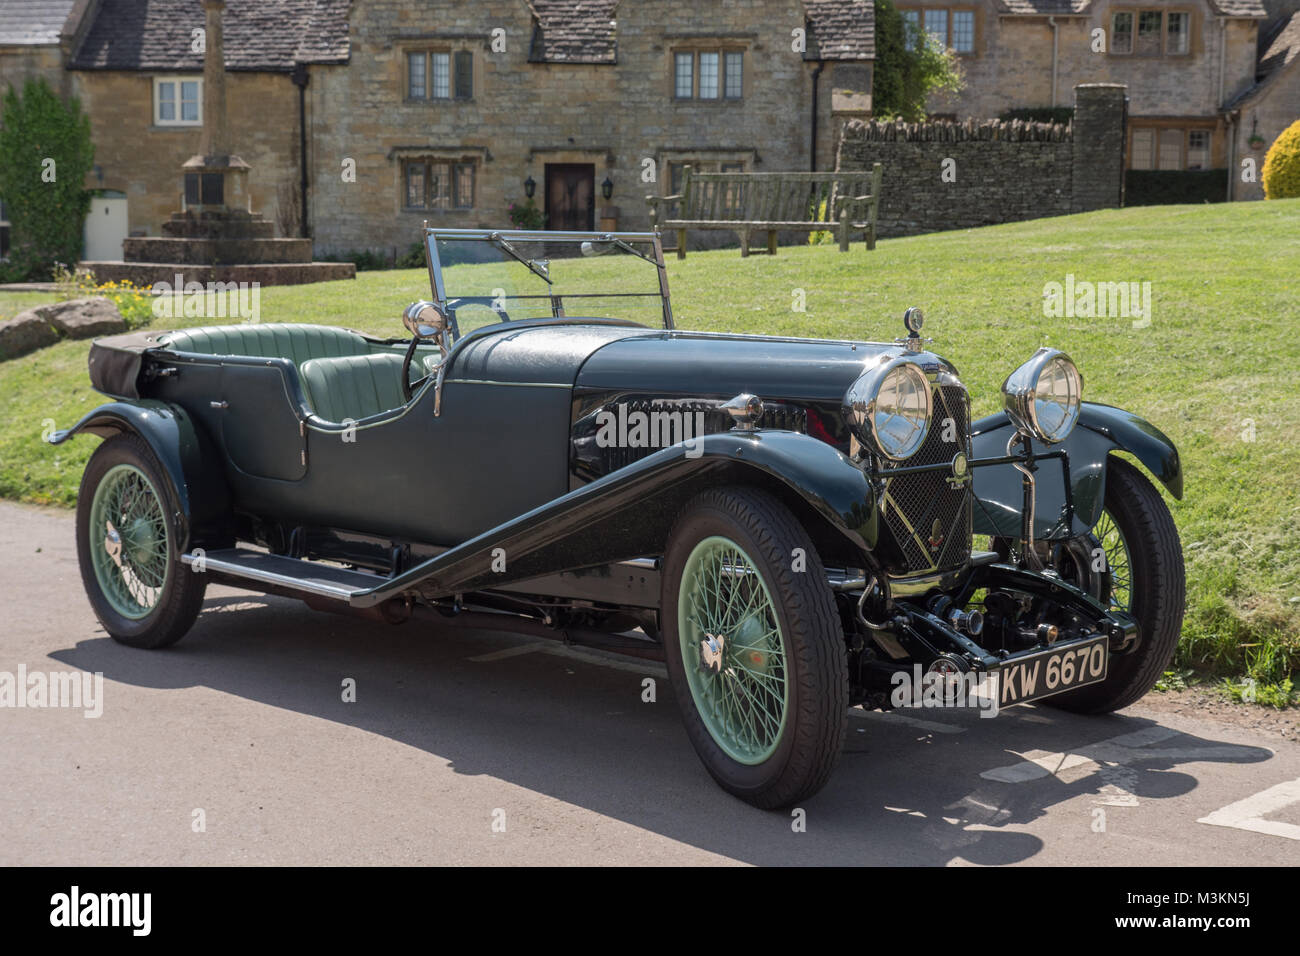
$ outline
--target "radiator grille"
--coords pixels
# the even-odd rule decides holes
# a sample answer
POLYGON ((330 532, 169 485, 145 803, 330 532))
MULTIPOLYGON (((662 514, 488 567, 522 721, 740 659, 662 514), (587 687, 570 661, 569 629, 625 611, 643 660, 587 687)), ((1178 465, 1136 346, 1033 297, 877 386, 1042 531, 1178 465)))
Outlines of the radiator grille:
MULTIPOLYGON (((641 413, 671 412, 692 415, 702 413, 703 430, 698 434, 712 434, 726 432, 732 429, 734 422, 730 415, 718 407, 720 402, 712 400, 676 400, 630 399, 625 402, 628 414, 641 413)), ((580 437, 575 443, 579 460, 595 457, 596 474, 605 474, 626 466, 660 450, 662 442, 646 447, 596 447, 592 441, 583 442, 580 437)), ((794 405, 783 403, 766 403, 764 413, 757 423, 759 429, 777 429, 807 433, 807 415, 804 409, 794 405)), ((619 403, 612 403, 606 409, 617 410, 619 403)), ((697 427, 697 419, 691 418, 692 428, 697 427)))
MULTIPOLYGON (((949 481, 952 471, 944 469, 925 473, 900 475, 886 479, 882 505, 882 517, 902 556, 904 573, 910 574, 951 568, 962 565, 969 557, 971 526, 970 483, 954 487, 949 481)), ((934 386, 934 413, 929 433, 920 450, 909 459, 892 467, 950 463, 959 451, 971 456, 969 398, 964 388, 956 383, 934 386)))

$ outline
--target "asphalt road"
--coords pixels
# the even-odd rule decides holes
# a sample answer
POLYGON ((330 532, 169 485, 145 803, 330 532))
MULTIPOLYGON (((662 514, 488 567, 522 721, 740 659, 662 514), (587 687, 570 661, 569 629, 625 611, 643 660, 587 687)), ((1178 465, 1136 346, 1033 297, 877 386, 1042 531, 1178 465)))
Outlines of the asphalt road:
POLYGON ((716 788, 691 750, 661 667, 510 635, 372 625, 309 610, 289 600, 212 587, 196 628, 173 649, 151 652, 119 647, 99 627, 81 591, 70 514, 0 503, 0 673, 103 672, 102 715, 88 718, 83 709, 0 706, 0 864, 627 864, 1293 864, 1300 856, 1300 745, 1258 728, 1168 714, 1141 703, 1119 715, 1093 719, 1024 706, 992 719, 930 711, 912 717, 853 711, 846 751, 828 788, 807 803, 801 832, 790 814, 755 811, 716 788), (655 678, 656 702, 642 701, 644 678, 655 678), (348 680, 355 681, 355 702, 343 700, 348 680))

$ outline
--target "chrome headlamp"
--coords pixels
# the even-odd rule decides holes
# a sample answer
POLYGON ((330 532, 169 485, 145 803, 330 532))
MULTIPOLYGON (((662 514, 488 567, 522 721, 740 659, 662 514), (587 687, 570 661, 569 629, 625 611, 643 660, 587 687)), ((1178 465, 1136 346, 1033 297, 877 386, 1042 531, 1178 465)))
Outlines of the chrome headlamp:
POLYGON ((863 373, 849 388, 845 395, 842 408, 846 420, 859 440, 894 461, 904 460, 920 449, 928 433, 932 414, 932 396, 930 383, 919 363, 910 356, 900 356, 884 361, 863 373))
POLYGON ((1083 383, 1082 376, 1068 355, 1056 349, 1040 348, 1031 359, 1009 375, 1002 387, 1005 409, 1017 429, 1049 444, 1060 443, 1070 434, 1079 418, 1083 383))

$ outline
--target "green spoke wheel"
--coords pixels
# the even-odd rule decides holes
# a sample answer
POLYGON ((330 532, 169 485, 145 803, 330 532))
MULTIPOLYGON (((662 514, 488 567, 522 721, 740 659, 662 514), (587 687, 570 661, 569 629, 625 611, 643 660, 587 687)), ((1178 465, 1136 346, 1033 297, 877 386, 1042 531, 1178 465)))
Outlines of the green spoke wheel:
POLYGON ((680 594, 678 632, 689 691, 710 734, 726 754, 742 764, 756 765, 772 755, 784 730, 789 702, 784 643, 772 598, 753 560, 732 539, 713 535, 701 541, 688 556, 680 594))
POLYGON ((1111 513, 1104 509, 1101 517, 1092 532, 1099 542, 1104 552, 1109 583, 1109 602, 1112 608, 1125 611, 1131 610, 1133 602, 1132 587, 1132 567, 1128 547, 1123 534, 1111 513))
POLYGON ((130 464, 120 464, 109 470, 97 487, 92 501, 90 524, 92 561, 96 578, 103 592, 115 611, 127 618, 137 620, 146 617, 158 603, 170 572, 168 530, 158 493, 142 471, 130 464))
POLYGON ((846 644, 839 615, 820 558, 806 530, 778 499, 750 486, 708 490, 686 504, 670 533, 661 576, 661 621, 666 662, 690 741, 710 774, 724 789, 761 808, 792 806, 823 787, 839 754, 847 725, 848 685, 846 644))
POLYGON ((97 448, 86 467, 78 497, 77 516, 78 556, 83 584, 98 619, 114 639, 129 646, 155 648, 174 643, 189 629, 198 614, 206 585, 206 575, 193 572, 179 562, 178 524, 174 521, 176 492, 150 446, 136 434, 124 433, 107 439, 97 448))

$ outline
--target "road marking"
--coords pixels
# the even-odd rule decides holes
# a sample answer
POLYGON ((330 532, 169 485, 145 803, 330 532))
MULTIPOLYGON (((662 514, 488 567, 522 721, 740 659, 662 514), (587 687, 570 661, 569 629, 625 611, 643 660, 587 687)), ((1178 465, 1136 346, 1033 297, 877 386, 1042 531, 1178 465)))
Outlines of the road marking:
POLYGON ((859 707, 855 707, 850 710, 850 716, 886 723, 903 724, 934 733, 949 734, 956 734, 965 732, 965 728, 960 726, 925 720, 901 714, 895 711, 883 711, 866 710, 859 707))
POLYGON ((1300 841, 1300 826, 1280 821, 1271 821, 1264 818, 1269 814, 1276 812, 1292 804, 1300 803, 1300 778, 1281 783, 1215 811, 1197 821, 1204 824, 1233 828, 1300 841))

